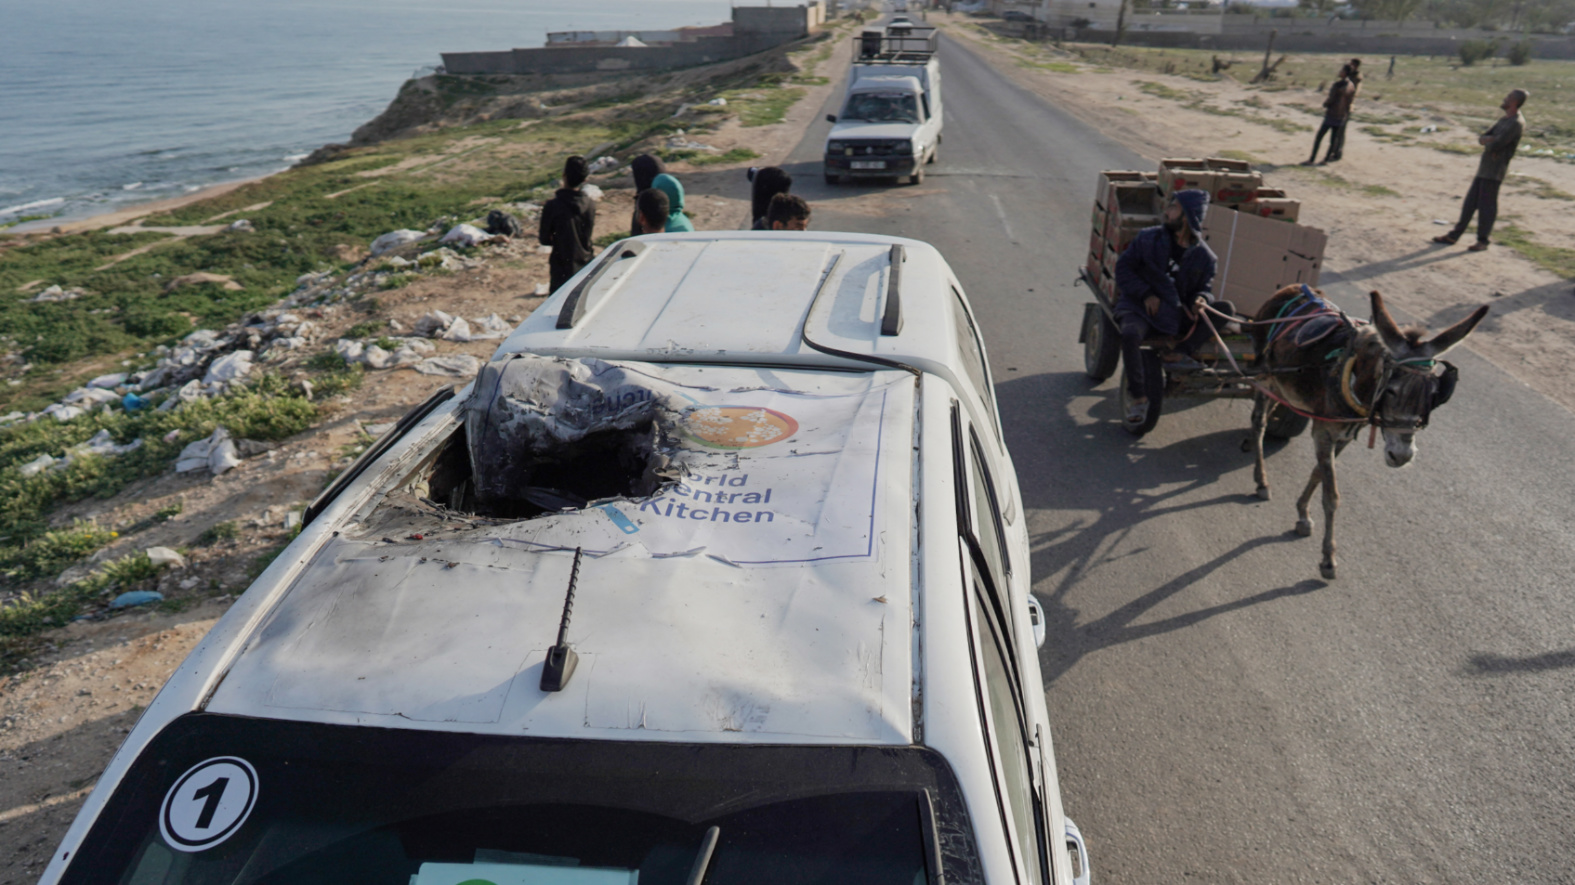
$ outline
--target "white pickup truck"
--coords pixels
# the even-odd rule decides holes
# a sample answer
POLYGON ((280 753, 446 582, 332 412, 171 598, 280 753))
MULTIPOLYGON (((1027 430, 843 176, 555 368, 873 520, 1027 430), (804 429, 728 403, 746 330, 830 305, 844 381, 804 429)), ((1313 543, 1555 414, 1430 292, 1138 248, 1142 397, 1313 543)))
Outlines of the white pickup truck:
POLYGON ((903 19, 889 25, 885 31, 865 31, 856 41, 857 56, 852 66, 842 114, 827 117, 834 124, 826 143, 824 172, 828 185, 855 178, 907 178, 912 185, 922 183, 925 165, 937 159, 943 124, 940 70, 935 29, 916 27, 903 19))

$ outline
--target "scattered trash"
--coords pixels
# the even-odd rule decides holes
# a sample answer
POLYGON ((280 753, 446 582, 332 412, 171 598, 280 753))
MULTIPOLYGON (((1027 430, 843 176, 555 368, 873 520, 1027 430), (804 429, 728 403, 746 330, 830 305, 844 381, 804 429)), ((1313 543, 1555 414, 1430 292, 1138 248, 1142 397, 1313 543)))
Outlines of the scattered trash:
POLYGON ((725 107, 728 103, 726 99, 721 97, 717 97, 707 102, 706 104, 712 106, 725 107))
POLYGON ((426 233, 407 229, 400 229, 382 235, 373 240, 370 246, 370 253, 372 257, 376 257, 399 247, 425 238, 426 233))
POLYGON ((291 510, 286 513, 284 521, 284 527, 286 531, 294 531, 302 527, 303 517, 302 511, 296 510, 291 510))
POLYGON ((143 590, 123 593, 110 602, 109 608, 115 610, 140 606, 161 601, 165 598, 160 592, 143 590))
POLYGON ((365 424, 361 425, 364 432, 373 437, 380 437, 387 433, 395 427, 398 422, 386 422, 388 423, 365 424))
POLYGON ((223 289, 229 291, 241 291, 245 288, 228 275, 205 272, 197 272, 176 277, 164 285, 164 292, 170 292, 188 286, 210 283, 217 284, 223 289))
MULTIPOLYGON (((493 210, 488 213, 486 220, 486 231, 490 234, 515 238, 523 236, 525 231, 517 217, 501 210, 493 210)), ((596 171, 593 164, 592 171, 596 171)))
POLYGON ((255 229, 252 223, 246 219, 240 219, 231 223, 227 229, 234 232, 253 232, 255 229))
POLYGON ((481 360, 477 357, 465 354, 431 357, 420 361, 415 366, 416 371, 422 374, 466 378, 474 376, 481 368, 481 360))
POLYGON ((451 229, 441 238, 440 242, 446 244, 455 244, 465 247, 474 247, 494 240, 496 236, 469 224, 462 223, 455 226, 451 229))
POLYGON ((533 294, 537 296, 545 296, 550 294, 549 285, 548 283, 537 283, 533 294))
POLYGON ((183 448, 176 461, 176 473, 184 473, 206 468, 216 476, 228 471, 240 463, 235 444, 226 428, 219 427, 206 439, 194 441, 183 448))
POLYGON ((616 158, 604 155, 593 160, 588 167, 589 174, 598 174, 618 166, 619 162, 616 158))
POLYGON ((1431 124, 1420 128, 1419 132, 1422 134, 1428 134, 1438 132, 1438 127, 1431 124))
POLYGON ((251 372, 254 355, 251 350, 238 350, 212 361, 203 380, 205 384, 228 384, 245 377, 251 372))
POLYGON ((166 566, 174 568, 183 568, 187 565, 184 558, 179 552, 167 547, 157 546, 149 548, 145 551, 150 561, 155 567, 166 566))
POLYGON ((599 201, 604 195, 602 189, 596 185, 587 183, 581 186, 581 192, 586 196, 593 201, 599 201))
POLYGON ((33 460, 21 466, 19 470, 23 477, 32 477, 42 472, 56 462, 56 458, 48 454, 42 454, 33 460))
POLYGON ((99 376, 88 382, 87 387, 93 388, 112 389, 117 387, 123 384, 128 376, 124 373, 117 373, 99 376))
POLYGON ((67 290, 58 285, 52 285, 27 301, 34 303, 40 303, 61 302, 75 300, 87 294, 81 290, 75 288, 67 290))

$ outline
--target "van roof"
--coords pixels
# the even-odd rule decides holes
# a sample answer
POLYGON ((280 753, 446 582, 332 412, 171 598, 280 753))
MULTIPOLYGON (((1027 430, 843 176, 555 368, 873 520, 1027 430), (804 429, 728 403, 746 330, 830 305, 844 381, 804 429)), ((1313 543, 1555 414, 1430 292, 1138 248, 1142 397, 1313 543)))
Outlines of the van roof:
POLYGON ((859 357, 875 357, 938 368, 954 364, 956 351, 951 325, 932 318, 949 317, 954 277, 937 251, 927 243, 901 238, 831 232, 737 232, 650 235, 623 240, 555 293, 501 344, 494 358, 518 352, 668 362, 707 362, 868 368, 854 359, 825 352, 831 350, 859 357), (894 287, 892 254, 901 257, 894 287), (901 330, 888 326, 894 317, 901 330))
MULTIPOLYGON (((206 708, 212 712, 348 724, 558 737, 746 742, 910 744, 913 740, 915 606, 910 536, 917 383, 904 371, 845 372, 625 363, 619 366, 669 396, 692 401, 679 443, 683 480, 644 500, 615 499, 527 520, 467 520, 396 489, 375 498, 346 519, 302 569, 260 631, 247 641, 206 708), (580 659, 576 673, 558 694, 539 690, 542 660, 556 638, 577 547, 583 549, 567 636, 580 659)), ((452 435, 463 411, 452 401, 430 419, 429 440, 452 435)))

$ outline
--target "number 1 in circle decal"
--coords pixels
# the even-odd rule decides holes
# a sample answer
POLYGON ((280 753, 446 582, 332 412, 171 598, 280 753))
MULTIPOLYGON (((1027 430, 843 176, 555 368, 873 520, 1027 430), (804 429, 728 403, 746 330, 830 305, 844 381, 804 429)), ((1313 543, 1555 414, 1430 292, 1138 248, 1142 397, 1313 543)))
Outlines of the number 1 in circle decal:
POLYGON ((182 852, 199 852, 218 845, 236 832, 252 811, 258 795, 258 777, 252 765, 239 757, 217 757, 200 763, 186 772, 166 794, 160 812, 160 832, 169 847, 182 852))

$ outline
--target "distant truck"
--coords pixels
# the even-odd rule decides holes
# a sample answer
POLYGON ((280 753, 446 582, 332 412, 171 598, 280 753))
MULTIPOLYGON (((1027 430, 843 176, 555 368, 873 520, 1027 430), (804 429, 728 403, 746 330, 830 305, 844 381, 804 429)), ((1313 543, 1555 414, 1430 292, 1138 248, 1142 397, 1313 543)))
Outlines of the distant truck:
POLYGON ((915 185, 923 182, 925 165, 936 161, 942 136, 943 114, 940 67, 936 53, 938 42, 935 28, 916 26, 906 19, 897 19, 884 30, 866 30, 855 41, 856 56, 850 72, 842 114, 827 117, 834 124, 825 144, 825 182, 835 185, 855 178, 906 178, 915 185))

